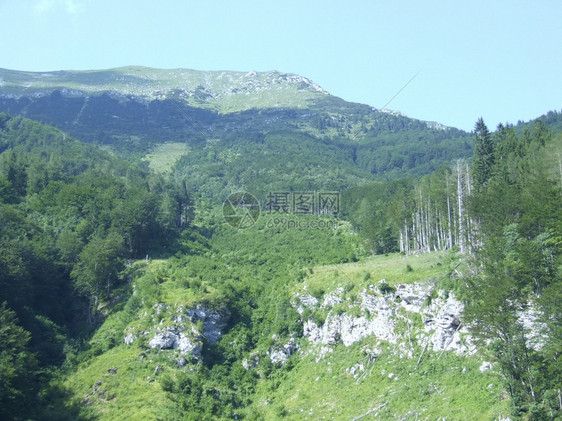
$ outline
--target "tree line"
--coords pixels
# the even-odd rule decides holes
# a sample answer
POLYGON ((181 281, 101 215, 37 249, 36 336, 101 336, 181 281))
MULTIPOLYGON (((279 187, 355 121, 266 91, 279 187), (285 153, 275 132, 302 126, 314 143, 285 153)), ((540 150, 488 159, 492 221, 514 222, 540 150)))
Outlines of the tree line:
POLYGON ((458 281, 447 282, 445 287, 456 291, 466 304, 465 316, 482 338, 488 340, 489 346, 482 344, 494 357, 502 373, 513 407, 513 415, 535 420, 562 418, 562 311, 559 303, 562 298, 562 159, 562 133, 553 133, 540 118, 521 129, 508 124, 500 124, 492 134, 480 118, 474 128, 474 155, 472 161, 460 160, 429 175, 416 180, 404 180, 356 188, 344 193, 345 214, 351 219, 374 253, 400 252, 407 254, 453 249, 459 252, 468 268, 458 281))
POLYGON ((143 258, 149 253, 175 252, 182 249, 181 233, 188 230, 191 219, 191 200, 184 184, 149 173, 146 168, 126 163, 95 147, 80 143, 54 128, 23 118, 0 113, 0 319, 0 371, 2 379, 0 390, 0 418, 7 414, 21 414, 22 419, 33 417, 38 397, 35 393, 45 377, 37 374, 41 367, 61 364, 64 359, 64 348, 67 337, 84 335, 99 325, 101 304, 111 299, 114 288, 124 282, 122 271, 132 259, 143 258))

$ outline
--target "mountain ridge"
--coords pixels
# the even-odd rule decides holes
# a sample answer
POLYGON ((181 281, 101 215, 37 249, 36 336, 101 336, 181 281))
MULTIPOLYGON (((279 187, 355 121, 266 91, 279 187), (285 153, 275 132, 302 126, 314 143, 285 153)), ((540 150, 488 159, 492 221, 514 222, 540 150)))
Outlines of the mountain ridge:
POLYGON ((310 102, 330 94, 308 78, 295 74, 276 71, 257 72, 225 71, 204 71, 188 69, 161 69, 139 66, 127 66, 112 69, 73 71, 28 72, 0 69, 0 87, 5 94, 13 98, 29 96, 30 90, 35 92, 30 95, 47 95, 57 90, 62 90, 63 94, 70 97, 96 95, 108 92, 149 100, 172 98, 181 100, 191 105, 227 113, 243 111, 254 108, 304 108, 310 102))
MULTIPOLYGON (((307 159, 317 163, 315 172, 326 173, 326 164, 336 173, 344 168, 346 175, 360 170, 364 181, 380 176, 393 178, 424 174, 455 159, 470 157, 471 151, 469 134, 463 131, 407 117, 395 111, 376 109, 368 105, 349 102, 328 93, 310 79, 295 74, 276 72, 253 72, 199 71, 184 69, 166 70, 135 66, 96 71, 25 72, 0 69, 0 111, 22 116, 54 126, 81 140, 108 148, 122 158, 131 162, 147 156, 164 143, 181 143, 194 152, 180 163, 189 174, 202 165, 208 170, 220 164, 223 155, 240 157, 225 163, 222 171, 203 172, 206 181, 215 173, 222 184, 224 168, 235 170, 241 186, 254 184, 250 168, 267 172, 272 168, 260 168, 265 162, 260 152, 268 135, 282 133, 276 152, 278 158, 275 164, 301 159, 304 144, 314 156, 307 152, 307 159), (338 156, 338 165, 326 156, 338 156), (344 163, 339 162, 341 157, 352 157, 344 163), (254 158, 242 164, 247 155, 254 158)), ((333 188, 341 188, 349 184, 343 182, 333 188)), ((288 169, 278 170, 284 175, 288 169)))
MULTIPOLYGON (((149 100, 176 99, 183 100, 189 105, 216 111, 220 113, 232 113, 246 111, 257 108, 307 108, 324 100, 338 100, 355 106, 368 107, 371 111, 410 118, 399 110, 378 109, 372 105, 349 101, 330 93, 317 83, 307 77, 295 73, 276 70, 261 71, 201 70, 182 68, 165 69, 139 65, 130 65, 112 68, 84 70, 27 71, 0 68, 0 97, 20 98, 27 96, 45 96, 59 90, 67 97, 77 97, 102 94, 108 92, 149 100), (88 76, 105 79, 105 84, 100 85, 100 80, 84 79, 88 76), (130 85, 138 82, 146 87, 145 91, 130 85), (230 87, 223 84, 223 78, 231 83, 230 87), (33 88, 35 92, 27 93, 33 88), (246 102, 240 100, 245 96, 246 102)), ((450 129, 454 128, 435 121, 427 121, 414 118, 427 124, 428 128, 450 129)))

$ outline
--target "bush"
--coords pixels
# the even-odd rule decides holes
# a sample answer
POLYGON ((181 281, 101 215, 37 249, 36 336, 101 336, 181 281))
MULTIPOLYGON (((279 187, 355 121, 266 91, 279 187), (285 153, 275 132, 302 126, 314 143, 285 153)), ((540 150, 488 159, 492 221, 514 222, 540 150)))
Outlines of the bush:
POLYGON ((325 292, 324 288, 321 287, 321 286, 317 286, 310 289, 310 294, 319 300, 324 296, 325 292))
POLYGON ((384 295, 387 295, 395 292, 396 290, 394 287, 385 282, 381 283, 380 283, 378 287, 380 293, 384 295))

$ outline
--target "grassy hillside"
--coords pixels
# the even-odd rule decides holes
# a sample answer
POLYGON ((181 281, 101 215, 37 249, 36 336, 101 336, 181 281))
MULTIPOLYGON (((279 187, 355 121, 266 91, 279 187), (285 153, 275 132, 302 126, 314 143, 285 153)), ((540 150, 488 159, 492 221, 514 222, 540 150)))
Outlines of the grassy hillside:
MULTIPOLYGON (((397 254, 361 258, 356 262, 318 265, 315 261, 329 263, 331 259, 315 257, 306 252, 307 243, 322 241, 324 251, 337 246, 341 233, 282 232, 272 233, 259 227, 246 233, 227 229, 213 237, 209 253, 199 257, 137 262, 131 286, 136 293, 125 303, 110 309, 106 321, 91 339, 87 357, 65 376, 64 385, 72 396, 69 402, 82 407, 81 416, 104 420, 121 419, 229 419, 233 417, 248 419, 351 419, 383 404, 377 412, 381 418, 430 419, 444 418, 463 420, 495 419, 508 411, 509 401, 502 392, 500 376, 494 370, 483 373, 479 370, 483 357, 424 351, 422 344, 416 345, 411 358, 397 355, 396 346, 371 336, 349 346, 338 344, 331 353, 319 358, 318 349, 303 336, 302 325, 287 298, 307 291, 322 297, 339 287, 344 287, 348 296, 353 296, 384 277, 392 285, 419 282, 432 283, 445 274, 450 256, 439 253, 407 257, 397 254), (178 351, 152 349, 147 344, 148 339, 128 345, 123 344, 125 333, 138 324, 138 316, 146 313, 154 315, 158 304, 185 307, 227 305, 232 314, 238 314, 216 346, 203 346, 203 360, 194 360, 178 368, 178 351), (300 347, 284 364, 271 364, 267 353, 272 345, 272 335, 281 339, 294 335, 300 347), (187 379, 203 391, 197 403, 190 402, 187 395, 178 399, 178 393, 187 379), (257 357, 259 361, 255 368, 244 369, 240 362, 257 357), (247 292, 242 296, 228 298, 223 294, 230 288, 247 292), (236 400, 227 406, 222 397, 236 392, 236 400), (246 305, 255 306, 250 319, 244 319, 246 305), (246 243, 245 249, 234 249, 233 241, 246 243), (256 259, 264 259, 263 271, 256 268, 256 259), (280 265, 274 273, 267 270, 276 260, 280 265), (377 358, 369 357, 371 348, 377 350, 377 358), (259 256, 254 254, 257 249, 263 250, 259 256), (242 343, 240 332, 246 332, 242 343), (291 246, 300 243, 298 250, 291 246)), ((417 319, 411 327, 417 331, 424 325, 417 319)), ((341 239, 354 240, 346 234, 341 239)), ((150 323, 142 328, 151 330, 150 323)))
MULTIPOLYGON (((275 380, 268 380, 258 388, 255 406, 262 419, 319 420, 350 420, 375 410, 366 418, 426 420, 444 419, 453 420, 493 420, 509 413, 509 404, 502 392, 501 379, 497 373, 480 373, 478 358, 460 357, 446 353, 440 360, 438 355, 426 355, 424 360, 417 366, 417 358, 404 360, 391 356, 382 356, 370 362, 365 350, 376 347, 376 340, 366 340, 348 347, 339 346, 319 363, 312 354, 295 361, 290 371, 279 374, 275 380), (354 373, 352 369, 358 365, 359 369, 354 373)), ((391 353, 392 347, 382 350, 391 353)))

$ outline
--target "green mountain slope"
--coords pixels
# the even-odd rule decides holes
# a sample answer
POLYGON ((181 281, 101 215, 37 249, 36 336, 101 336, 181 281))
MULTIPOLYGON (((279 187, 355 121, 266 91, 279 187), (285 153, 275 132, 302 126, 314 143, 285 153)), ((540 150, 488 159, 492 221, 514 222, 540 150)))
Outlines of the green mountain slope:
MULTIPOLYGON (((104 145, 127 160, 138 159, 158 149, 162 143, 184 143, 199 156, 207 153, 206 147, 211 143, 219 155, 237 155, 242 147, 244 155, 253 156, 251 149, 259 150, 264 138, 271 134, 282 134, 288 144, 303 139, 317 142, 313 148, 317 161, 331 161, 334 152, 350 159, 330 164, 334 171, 360 173, 363 180, 369 180, 376 176, 393 178, 427 173, 455 158, 471 156, 471 148, 467 133, 406 117, 395 113, 383 112, 366 105, 350 103, 328 94, 311 81, 301 76, 276 72, 204 72, 188 70, 162 70, 134 67, 100 71, 28 73, 0 69, 0 111, 23 115, 58 127, 85 141, 104 145)), ((289 146, 287 151, 275 150, 280 162, 307 161, 289 146)), ((267 170, 268 162, 259 158, 252 161, 256 170, 267 170)), ((236 169, 240 176, 239 184, 252 183, 240 169, 236 169)), ((199 165, 213 166, 212 162, 200 161, 199 165)), ((184 163, 185 173, 192 170, 188 163, 184 163)))
POLYGON ((127 293, 125 278, 121 274, 128 259, 136 258, 163 247, 165 243, 182 248, 177 242, 181 226, 188 219, 187 198, 180 188, 157 176, 153 177, 141 168, 122 161, 92 145, 83 144, 57 129, 23 118, 0 113, 0 316, 1 320, 0 369, 2 380, 0 388, 0 419, 76 419, 75 408, 54 398, 67 392, 63 385, 47 386, 82 348, 82 343, 105 317, 103 309, 111 299, 119 301, 120 294, 127 293))
MULTIPOLYGON (((430 338, 419 315, 402 310, 387 320, 389 324, 397 323, 398 345, 367 334, 349 346, 337 339, 326 346, 331 352, 322 352, 323 346, 314 344, 306 332, 306 318, 311 317, 318 322, 323 311, 328 325, 330 317, 359 317, 363 310, 357 300, 364 288, 386 276, 393 287, 414 281, 431 286, 432 276, 440 276, 444 269, 435 265, 446 256, 435 254, 420 260, 397 255, 364 259, 358 262, 316 267, 319 257, 303 255, 293 249, 296 240, 304 247, 312 243, 321 244, 324 252, 335 246, 333 235, 290 232, 273 234, 262 228, 243 236, 247 247, 234 253, 224 253, 231 236, 226 232, 215 237, 212 243, 213 253, 196 258, 138 263, 133 285, 137 292, 121 310, 114 311, 90 341, 92 356, 67 375, 63 385, 70 391, 69 402, 83 408, 80 413, 84 418, 107 419, 132 419, 141 415, 145 419, 351 419, 365 414, 374 408, 382 419, 406 417, 425 419, 447 418, 468 420, 495 419, 509 411, 508 400, 502 397, 501 378, 495 370, 482 372, 482 355, 457 354, 453 351, 435 351, 424 344, 430 338), (217 309, 226 305, 231 314, 218 343, 205 343, 197 357, 166 344, 162 350, 152 344, 159 331, 176 328, 178 314, 198 308, 217 309), (299 314, 297 298, 307 291, 322 302, 341 285, 345 285, 344 304, 299 314), (264 269, 275 267, 274 280, 264 271, 256 270, 255 259, 265 258, 264 269), (302 276, 297 271, 282 269, 289 261, 296 263, 295 270, 304 263, 308 259, 302 276), (261 257, 252 253, 267 241, 269 252, 261 257), (149 285, 153 282, 159 282, 160 295, 149 285), (125 337, 140 334, 130 344, 125 337), (191 279, 202 278, 198 287, 191 279), (405 273, 406 264, 415 269, 405 273), (228 272, 222 272, 222 265, 228 266, 228 272), (219 263, 214 255, 221 255, 219 263)), ((186 319, 189 335, 205 333, 204 324, 186 319)), ((371 296, 385 296, 373 291, 371 296)))
MULTIPOLYGON (((560 114, 551 112, 544 121, 517 128, 503 127, 488 137, 482 128, 477 135, 477 165, 461 160, 451 169, 451 159, 471 157, 471 141, 465 133, 345 101, 329 95, 303 77, 272 72, 257 74, 126 68, 103 71, 39 73, 0 71, 0 108, 20 115, 0 115, 0 419, 185 419, 189 420, 264 419, 507 419, 542 420, 558 416, 560 369, 561 214, 559 209, 561 136, 548 130, 559 126, 560 114), (299 194, 336 193, 342 212, 277 213, 266 205, 272 191, 287 195, 295 207, 299 194), (255 225, 241 229, 231 226, 221 203, 232 192, 242 190, 256 194, 262 205, 255 225), (52 123, 56 128, 26 119, 24 114, 52 123), (384 180, 429 173, 416 180, 384 180), (471 171, 481 171, 473 185, 471 171), (493 153, 482 154, 487 141, 493 153), (532 338, 542 338, 543 349, 532 338)), ((234 202, 227 211, 248 211, 247 203, 234 202)))

